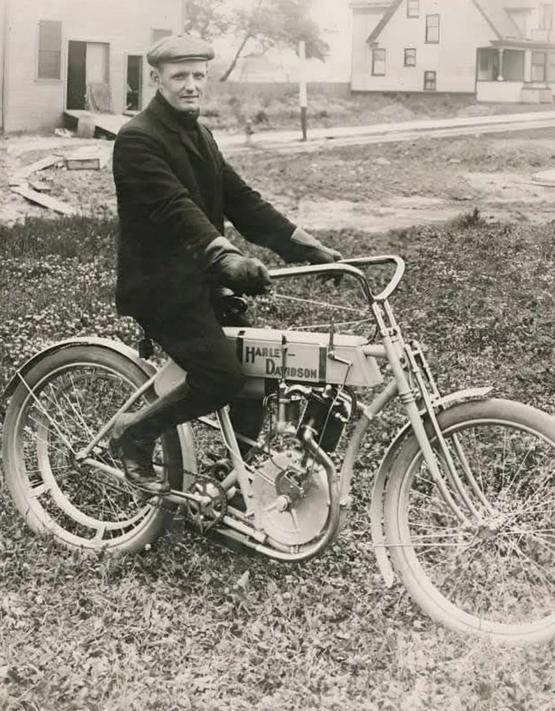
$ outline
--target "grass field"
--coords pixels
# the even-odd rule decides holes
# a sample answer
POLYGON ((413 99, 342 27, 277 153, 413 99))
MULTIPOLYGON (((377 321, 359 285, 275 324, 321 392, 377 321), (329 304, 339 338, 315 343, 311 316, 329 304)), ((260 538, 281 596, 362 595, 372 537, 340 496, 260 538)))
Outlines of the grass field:
MULTIPOLYGON (((397 585, 387 591, 377 570, 369 539, 368 507, 373 473, 400 420, 396 410, 379 422, 367 441, 357 467, 350 520, 339 540, 320 558, 300 566, 287 566, 245 553, 235 554, 177 526, 141 555, 115 557, 73 555, 31 535, 2 489, 0 496, 0 709, 32 711, 250 709, 484 710, 546 711, 553 706, 553 648, 508 649, 460 638, 430 623, 397 585), (235 586, 249 572, 245 588, 235 586)), ((404 327, 431 348, 431 361, 443 391, 490 383, 498 393, 555 412, 554 226, 487 225, 469 215, 449 225, 374 236, 348 230, 317 235, 349 256, 393 252, 407 258, 408 272, 392 303, 404 327)), ((26 358, 51 341, 82 334, 112 337, 133 343, 137 333, 132 322, 113 315, 114 221, 84 219, 36 220, 0 230, 0 312, 0 371, 3 384, 26 358)), ((254 309, 260 323, 289 324, 303 315, 298 309, 263 302, 254 309)), ((312 296, 357 303, 351 289, 331 293, 310 291, 312 296)), ((356 155, 352 151, 343 157, 355 170, 356 155)), ((262 255, 262 250, 249 246, 250 253, 262 255)))

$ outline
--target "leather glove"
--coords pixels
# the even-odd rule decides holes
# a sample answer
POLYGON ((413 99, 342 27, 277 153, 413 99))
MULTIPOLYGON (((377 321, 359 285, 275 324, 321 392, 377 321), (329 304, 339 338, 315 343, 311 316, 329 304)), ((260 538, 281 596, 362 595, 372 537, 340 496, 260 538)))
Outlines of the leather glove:
POLYGON ((237 294, 255 295, 265 293, 271 285, 271 280, 267 269, 260 260, 243 256, 237 248, 224 237, 219 237, 211 241, 204 253, 205 268, 209 275, 215 280, 218 285, 227 287, 237 294))
POLYGON ((269 272, 261 261, 252 257, 244 257, 239 250, 224 237, 218 237, 212 240, 204 252, 205 267, 208 273, 216 282, 220 286, 226 286, 237 294, 246 294, 251 297, 257 294, 265 294, 271 283, 269 272))
MULTIPOLYGON (((344 258, 340 252, 324 245, 318 240, 300 227, 297 227, 291 237, 291 243, 299 246, 303 252, 303 259, 307 261, 311 264, 325 264, 339 261, 344 258)), ((323 282, 333 279, 333 282, 336 287, 340 285, 342 278, 342 274, 331 276, 323 275, 319 277, 323 282)))
POLYGON ((340 252, 324 245, 318 240, 300 227, 297 227, 290 238, 292 244, 299 246, 302 251, 303 259, 312 264, 323 264, 336 262, 343 258, 340 252))
POLYGON ((229 288, 237 294, 244 294, 252 296, 266 293, 272 284, 268 271, 265 266, 260 260, 233 253, 225 253, 212 266, 212 270, 215 274, 219 283, 229 288))

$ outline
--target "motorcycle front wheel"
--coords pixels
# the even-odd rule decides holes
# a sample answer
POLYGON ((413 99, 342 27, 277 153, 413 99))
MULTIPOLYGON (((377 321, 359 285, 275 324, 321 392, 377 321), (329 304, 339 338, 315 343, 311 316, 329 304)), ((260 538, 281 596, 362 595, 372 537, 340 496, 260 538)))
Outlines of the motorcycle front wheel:
POLYGON ((555 634, 555 421, 552 416, 517 402, 493 399, 462 404, 439 414, 441 432, 459 477, 459 487, 448 473, 448 458, 442 450, 429 422, 427 428, 443 480, 452 499, 441 492, 426 463, 415 437, 411 436, 402 447, 392 469, 386 492, 384 524, 387 544, 394 567, 412 598, 432 619, 456 631, 476 634, 511 644, 532 644, 549 641, 555 634))

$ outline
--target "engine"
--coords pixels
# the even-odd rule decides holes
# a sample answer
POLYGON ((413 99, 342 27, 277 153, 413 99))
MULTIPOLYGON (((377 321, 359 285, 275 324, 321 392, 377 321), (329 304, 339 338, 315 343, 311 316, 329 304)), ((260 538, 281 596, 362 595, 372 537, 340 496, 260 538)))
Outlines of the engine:
POLYGON ((275 429, 278 434, 294 434, 302 443, 306 430, 310 432, 315 443, 328 454, 335 451, 345 428, 356 408, 356 399, 354 393, 349 389, 330 385, 320 388, 310 388, 300 385, 288 385, 282 381, 279 385, 277 395, 271 396, 277 401, 277 409, 275 429))
POLYGON ((272 453, 254 474, 252 485, 256 495, 258 524, 275 544, 286 546, 304 545, 319 535, 326 523, 330 504, 330 494, 326 472, 316 456, 305 446, 307 438, 327 454, 335 451, 345 427, 356 407, 355 395, 350 391, 336 386, 326 386, 322 388, 308 388, 299 384, 289 385, 281 381, 278 393, 268 397, 273 411, 270 437, 272 453))

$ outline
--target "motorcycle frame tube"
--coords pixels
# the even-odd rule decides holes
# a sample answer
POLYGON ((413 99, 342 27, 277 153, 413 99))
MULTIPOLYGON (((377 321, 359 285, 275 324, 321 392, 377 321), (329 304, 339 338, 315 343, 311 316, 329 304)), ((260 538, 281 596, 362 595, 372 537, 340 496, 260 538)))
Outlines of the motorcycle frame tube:
MULTIPOLYGON (((249 516, 253 515, 252 507, 253 493, 247 470, 239 449, 237 438, 229 414, 229 407, 226 406, 217 412, 217 417, 223 441, 229 454, 233 468, 234 478, 238 483, 247 507, 246 515, 249 516)), ((228 475, 226 484, 230 478, 228 475)), ((231 480, 231 485, 235 482, 231 480)))
POLYGON ((340 472, 340 495, 341 501, 347 501, 350 494, 352 478, 354 471, 354 467, 361 444, 370 424, 375 418, 398 394, 398 385, 395 379, 391 379, 384 388, 374 399, 369 405, 359 404, 358 408, 362 415, 359 419, 347 447, 340 472))
POLYGON ((94 448, 105 436, 112 427, 119 416, 123 413, 127 412, 130 407, 146 392, 152 387, 156 379, 157 373, 156 373, 133 393, 114 415, 109 419, 85 448, 78 453, 78 459, 87 457, 94 448))

